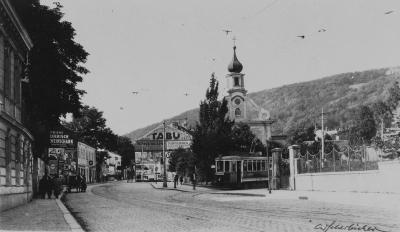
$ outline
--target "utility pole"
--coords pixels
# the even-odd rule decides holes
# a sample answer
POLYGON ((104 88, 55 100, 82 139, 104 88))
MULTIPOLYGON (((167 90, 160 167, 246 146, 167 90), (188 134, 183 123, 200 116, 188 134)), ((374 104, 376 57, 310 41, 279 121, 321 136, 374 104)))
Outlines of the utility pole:
POLYGON ((322 109, 322 123, 321 121, 322 127, 322 142, 321 140, 322 144, 321 159, 321 164, 320 164, 323 169, 324 152, 324 116, 323 107, 322 109))
POLYGON ((271 181, 272 182, 271 174, 273 173, 270 173, 270 164, 271 166, 270 162, 268 148, 268 140, 266 140, 266 151, 267 161, 267 165, 268 181, 268 186, 269 194, 271 194, 271 183, 272 185, 271 181))
POLYGON ((167 179, 166 162, 165 145, 165 135, 166 137, 165 129, 166 131, 165 126, 165 121, 163 121, 163 167, 164 171, 163 180, 163 187, 166 188, 167 186, 167 179))

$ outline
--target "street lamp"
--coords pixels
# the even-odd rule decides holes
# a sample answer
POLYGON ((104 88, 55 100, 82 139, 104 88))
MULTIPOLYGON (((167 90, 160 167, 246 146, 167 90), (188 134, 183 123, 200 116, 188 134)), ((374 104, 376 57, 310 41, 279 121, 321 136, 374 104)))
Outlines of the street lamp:
POLYGON ((271 170, 270 166, 271 166, 269 157, 268 146, 268 140, 266 140, 266 151, 267 161, 267 165, 268 181, 268 186, 269 194, 271 194, 271 185, 272 179, 271 177, 272 171, 270 175, 270 168, 271 170))
POLYGON ((165 145, 166 128, 165 127, 165 119, 163 122, 163 155, 162 153, 163 157, 163 167, 164 171, 162 172, 164 172, 163 183, 163 187, 166 188, 167 186, 167 179, 166 162, 165 145))

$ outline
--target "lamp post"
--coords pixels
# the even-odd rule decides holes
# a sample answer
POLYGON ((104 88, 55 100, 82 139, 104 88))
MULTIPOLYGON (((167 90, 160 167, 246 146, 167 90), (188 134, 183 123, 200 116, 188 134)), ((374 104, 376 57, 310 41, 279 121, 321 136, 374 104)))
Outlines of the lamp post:
POLYGON ((166 162, 165 145, 165 135, 166 137, 165 129, 166 131, 165 124, 165 119, 163 122, 163 170, 164 168, 163 174, 164 172, 163 177, 163 187, 166 188, 167 186, 167 179, 166 162))

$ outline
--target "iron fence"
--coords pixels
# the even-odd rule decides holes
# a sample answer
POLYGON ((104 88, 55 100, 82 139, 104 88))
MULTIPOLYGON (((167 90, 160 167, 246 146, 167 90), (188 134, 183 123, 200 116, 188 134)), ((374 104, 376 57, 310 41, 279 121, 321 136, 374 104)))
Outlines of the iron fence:
POLYGON ((298 173, 307 173, 330 172, 359 171, 378 170, 378 163, 379 159, 370 159, 370 156, 368 156, 366 150, 366 146, 350 147, 352 146, 344 146, 340 148, 333 147, 330 151, 322 155, 322 152, 320 151, 315 154, 311 154, 311 153, 307 151, 302 154, 300 152, 297 158, 298 158, 298 173))

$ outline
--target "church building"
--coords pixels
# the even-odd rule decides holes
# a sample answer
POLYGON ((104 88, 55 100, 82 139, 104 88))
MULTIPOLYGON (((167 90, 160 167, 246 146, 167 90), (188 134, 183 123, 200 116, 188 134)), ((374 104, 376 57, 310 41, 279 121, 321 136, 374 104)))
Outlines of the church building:
POLYGON ((225 97, 228 102, 229 114, 229 118, 237 123, 241 122, 247 124, 260 141, 265 144, 267 140, 271 140, 272 137, 271 132, 271 125, 274 121, 270 117, 270 112, 255 103, 252 99, 247 96, 247 91, 245 88, 245 74, 241 73, 243 68, 243 66, 239 61, 236 54, 236 45, 233 48, 233 58, 228 67, 229 72, 226 76, 228 85, 228 93, 229 95, 225 97))

